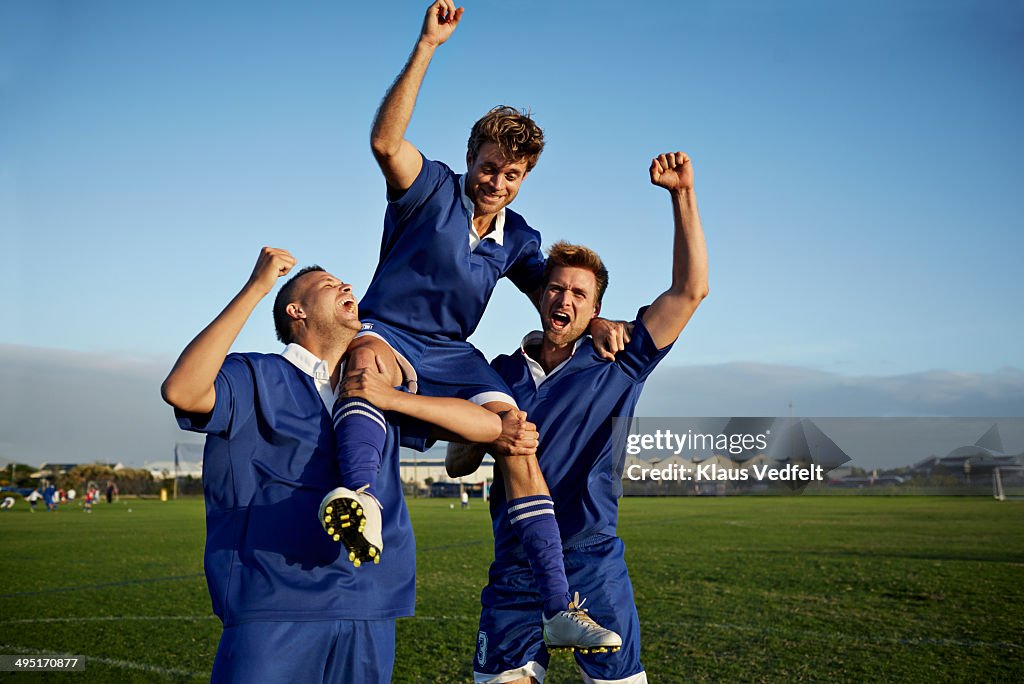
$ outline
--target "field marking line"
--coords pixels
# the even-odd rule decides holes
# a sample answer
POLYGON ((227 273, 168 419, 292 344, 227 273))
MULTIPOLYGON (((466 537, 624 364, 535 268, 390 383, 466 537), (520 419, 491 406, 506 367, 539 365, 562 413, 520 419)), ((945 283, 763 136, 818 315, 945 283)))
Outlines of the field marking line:
POLYGON ((196 672, 175 668, 166 668, 149 664, 87 655, 77 653, 73 654, 49 651, 0 643, 0 651, 10 651, 10 655, 31 655, 53 657, 66 657, 80 656, 86 660, 86 667, 91 661, 120 668, 154 673, 170 677, 188 677, 193 678, 200 675, 196 672))
MULTIPOLYGON (((641 628, 656 629, 666 627, 706 627, 765 635, 785 637, 798 637, 806 640, 830 643, 840 641, 866 646, 873 646, 885 643, 911 646, 924 645, 971 647, 985 647, 1007 649, 1021 649, 1022 645, 1011 642, 999 642, 923 637, 885 637, 867 638, 852 636, 838 632, 789 632, 763 627, 699 621, 673 621, 641 621, 641 628)), ((417 615, 407 619, 422 621, 477 621, 480 616, 448 615, 417 615)))
POLYGON ((483 541, 479 540, 471 541, 431 546, 419 548, 416 550, 423 552, 429 551, 444 550, 455 548, 459 548, 482 545, 483 541))
POLYGON ((172 581, 205 577, 204 573, 195 573, 195 574, 148 578, 96 584, 67 587, 60 587, 48 589, 20 592, 16 592, 0 594, 0 598, 6 598, 64 592, 93 589, 105 588, 166 581, 172 581))
POLYGON ((45 623, 78 622, 128 621, 169 621, 176 620, 193 621, 209 619, 217 619, 214 614, 206 615, 184 616, 98 616, 74 617, 28 618, 4 620, 2 624, 22 624, 45 623))

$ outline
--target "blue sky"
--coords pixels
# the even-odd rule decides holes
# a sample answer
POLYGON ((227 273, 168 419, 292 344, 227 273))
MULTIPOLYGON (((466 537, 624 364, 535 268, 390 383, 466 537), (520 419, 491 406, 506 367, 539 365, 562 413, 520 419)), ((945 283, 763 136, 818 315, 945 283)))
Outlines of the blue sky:
MULTIPOLYGON (((604 313, 626 318, 668 286, 671 227, 668 198, 646 179, 650 156, 678 148, 692 155, 711 260, 711 294, 665 364, 678 367, 775 367, 848 379, 970 374, 1006 385, 1018 414, 1024 353, 1020 277, 1024 95, 1024 6, 1014 2, 868 2, 854 3, 788 2, 565 2, 538 5, 468 1, 462 24, 431 66, 408 136, 428 155, 460 167, 471 122, 496 103, 530 107, 548 135, 548 147, 514 205, 546 236, 585 242, 603 253, 613 275, 604 313)), ((5 319, 0 339, 7 358, 88 358, 93 369, 112 357, 163 369, 242 284, 263 244, 291 249, 301 263, 319 262, 364 292, 376 260, 384 206, 383 182, 368 150, 368 131, 376 106, 413 46, 426 3, 62 2, 7 0, 0 4, 0 228, 10 264, 2 276, 5 319)), ((511 285, 501 285, 474 341, 488 356, 508 350, 535 321, 531 307, 511 285)), ((268 306, 263 305, 235 345, 240 350, 276 350, 268 306)), ((782 412, 781 394, 711 415, 782 412)), ((932 413, 934 405, 909 401, 902 414, 932 413)), ((971 412, 967 403, 944 408, 952 414, 971 412)), ((97 387, 100 399, 118 390, 97 387)))

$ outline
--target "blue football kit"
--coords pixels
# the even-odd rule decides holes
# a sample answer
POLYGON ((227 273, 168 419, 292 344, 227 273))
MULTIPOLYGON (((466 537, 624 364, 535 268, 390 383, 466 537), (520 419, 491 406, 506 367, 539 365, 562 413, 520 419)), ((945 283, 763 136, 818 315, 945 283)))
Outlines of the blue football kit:
POLYGON ((476 329, 498 279, 506 276, 523 292, 531 294, 543 284, 544 264, 540 234, 529 226, 521 216, 506 207, 499 239, 497 230, 471 249, 469 236, 472 207, 464 197, 462 176, 456 174, 445 164, 423 158, 421 171, 410 187, 399 196, 389 199, 385 217, 380 259, 369 288, 360 302, 361 319, 401 328, 419 336, 431 339, 465 341, 476 329))
MULTIPOLYGON (((672 347, 658 349, 644 324, 640 310, 630 340, 612 364, 599 358, 588 335, 579 340, 571 357, 548 374, 524 351, 541 342, 541 333, 530 334, 516 353, 497 357, 492 364, 508 384, 521 409, 526 411, 540 434, 538 461, 551 493, 562 542, 566 572, 570 586, 587 598, 591 616, 600 624, 622 636, 622 649, 615 653, 576 656, 585 681, 632 683, 647 681, 639 657, 639 622, 624 559, 624 547, 616 532, 624 454, 614 452, 613 418, 632 418, 646 378, 672 347)), ((490 569, 488 586, 481 592, 482 609, 474 661, 475 678, 478 683, 506 681, 514 675, 543 678, 549 660, 541 630, 541 605, 523 548, 515 532, 499 473, 495 480, 490 505, 495 541, 495 559, 490 569)))
POLYGON ((213 681, 246 681, 245 673, 260 673, 259 681, 278 681, 272 673, 281 672, 281 681, 348 681, 358 671, 361 681, 389 681, 394 654, 394 619, 413 614, 415 598, 415 544, 400 481, 398 450, 403 428, 409 433, 406 442, 423 441, 426 425, 394 415, 388 423, 381 474, 376 493, 383 505, 383 530, 388 553, 371 573, 357 571, 309 514, 338 478, 335 436, 327 398, 302 360, 310 354, 293 343, 284 354, 229 354, 215 380, 216 403, 210 415, 175 412, 181 428, 206 434, 203 469, 207 532, 204 565, 214 612, 225 625, 213 673, 213 681), (358 661, 348 662, 346 654, 359 650, 358 661))

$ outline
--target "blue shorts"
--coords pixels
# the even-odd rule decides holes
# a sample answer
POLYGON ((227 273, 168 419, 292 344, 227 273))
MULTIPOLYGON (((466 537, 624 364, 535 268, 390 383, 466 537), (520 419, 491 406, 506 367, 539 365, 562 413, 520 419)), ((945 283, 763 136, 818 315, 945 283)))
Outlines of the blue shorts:
MULTIPOLYGON (((542 623, 542 606, 529 564, 524 562, 491 564, 489 582, 481 594, 482 610, 474 660, 474 676, 476 684, 496 684, 530 676, 542 682, 551 657, 543 644, 542 623)), ((599 624, 618 633, 624 643, 617 653, 574 655, 585 682, 640 684, 648 682, 640 660, 640 627, 632 589, 624 559, 624 543, 616 537, 582 547, 564 549, 565 566, 570 592, 578 592, 586 601, 584 606, 599 624)))
POLYGON ((389 345, 395 353, 406 377, 409 391, 427 396, 461 398, 480 405, 493 401, 499 401, 517 406, 506 383, 473 345, 466 341, 440 340, 412 333, 373 319, 365 319, 358 337, 369 335, 379 338, 389 345))
POLYGON ((248 622, 225 628, 220 640, 211 676, 211 683, 263 682, 267 683, 320 682, 387 684, 391 679, 395 650, 395 619, 382 620, 337 620, 294 622, 248 622))

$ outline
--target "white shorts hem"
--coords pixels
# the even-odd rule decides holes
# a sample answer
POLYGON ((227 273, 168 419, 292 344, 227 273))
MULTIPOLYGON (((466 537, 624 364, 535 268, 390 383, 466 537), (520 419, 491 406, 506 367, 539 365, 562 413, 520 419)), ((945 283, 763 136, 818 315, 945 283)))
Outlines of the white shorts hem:
POLYGON ((485 674, 474 671, 474 680, 475 684, 501 684, 526 677, 532 677, 542 684, 547 670, 535 661, 531 661, 524 665, 524 666, 497 674, 485 674))

